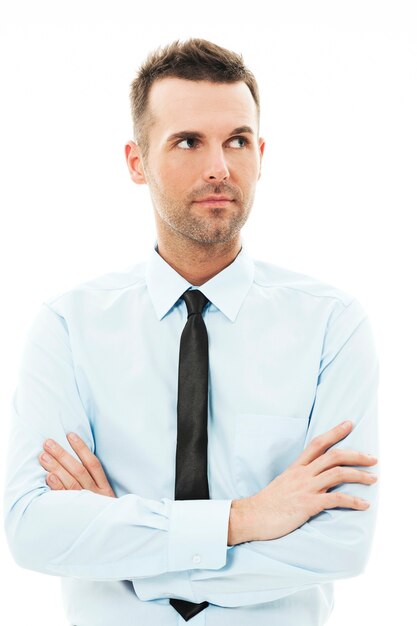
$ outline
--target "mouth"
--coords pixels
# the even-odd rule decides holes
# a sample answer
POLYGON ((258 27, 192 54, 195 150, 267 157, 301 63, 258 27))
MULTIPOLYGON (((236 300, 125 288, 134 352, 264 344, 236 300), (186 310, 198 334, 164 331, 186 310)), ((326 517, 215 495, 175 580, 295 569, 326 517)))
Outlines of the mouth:
POLYGON ((210 199, 206 200, 196 201, 193 203, 201 205, 199 206, 211 207, 209 206, 218 207, 225 207, 233 202, 234 200, 223 199, 219 200, 215 199, 210 199))

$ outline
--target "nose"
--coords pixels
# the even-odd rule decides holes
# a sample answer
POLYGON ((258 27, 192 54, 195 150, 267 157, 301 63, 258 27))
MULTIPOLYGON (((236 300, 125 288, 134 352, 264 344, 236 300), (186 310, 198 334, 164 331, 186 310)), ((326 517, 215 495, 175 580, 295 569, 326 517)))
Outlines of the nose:
POLYGON ((228 168, 222 148, 215 147, 207 153, 207 157, 204 168, 204 172, 203 176, 205 180, 213 182, 213 180, 219 181, 224 180, 230 177, 228 168))

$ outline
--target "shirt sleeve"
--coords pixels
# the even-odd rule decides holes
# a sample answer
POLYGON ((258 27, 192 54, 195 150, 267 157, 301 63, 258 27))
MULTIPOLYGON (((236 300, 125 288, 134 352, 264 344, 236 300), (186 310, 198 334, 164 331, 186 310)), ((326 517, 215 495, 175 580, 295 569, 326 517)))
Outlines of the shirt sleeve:
MULTIPOLYGON (((230 547, 227 554, 227 564, 215 571, 208 568, 179 573, 173 588, 166 576, 151 578, 144 581, 133 581, 137 595, 143 600, 166 597, 177 588, 182 577, 184 589, 190 590, 184 599, 200 603, 204 601, 225 607, 252 605, 276 600, 306 588, 338 579, 353 577, 363 572, 370 554, 378 506, 379 480, 374 484, 347 483, 328 489, 361 497, 371 502, 368 510, 358 510, 339 507, 325 510, 314 516, 301 526, 283 537, 268 541, 252 541, 230 547)), ((373 466, 354 466, 379 474, 380 461, 377 422, 377 394, 379 365, 369 320, 357 300, 353 301, 329 321, 323 345, 315 397, 304 447, 308 446, 313 437, 325 432, 345 420, 350 420, 355 424, 349 435, 332 447, 361 451, 376 456, 379 462, 373 466)))
POLYGON ((85 490, 52 491, 45 482, 46 472, 38 460, 46 438, 53 438, 78 460, 65 435, 71 430, 82 433, 84 440, 94 452, 93 432, 78 391, 74 370, 68 328, 65 320, 44 302, 28 331, 19 370, 17 387, 13 395, 4 498, 5 531, 10 550, 16 562, 22 567, 48 574, 99 580, 125 580, 182 571, 191 568, 220 568, 226 564, 228 525, 231 500, 174 501, 167 498, 155 500, 131 493, 115 499, 85 490))

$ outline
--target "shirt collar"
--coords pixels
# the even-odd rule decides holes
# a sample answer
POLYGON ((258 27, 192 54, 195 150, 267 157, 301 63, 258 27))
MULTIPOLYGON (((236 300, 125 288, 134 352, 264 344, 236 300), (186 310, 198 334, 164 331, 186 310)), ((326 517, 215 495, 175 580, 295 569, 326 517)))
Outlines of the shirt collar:
MULTIPOLYGON (((232 263, 202 285, 197 287, 208 299, 208 300, 234 323, 244 299, 248 292, 253 281, 254 273, 254 264, 245 241, 241 235, 242 248, 232 263)), ((147 286, 154 309, 160 321, 177 302, 183 293, 189 288, 193 286, 162 258, 157 251, 157 241, 155 239, 146 264, 145 276, 147 286)))

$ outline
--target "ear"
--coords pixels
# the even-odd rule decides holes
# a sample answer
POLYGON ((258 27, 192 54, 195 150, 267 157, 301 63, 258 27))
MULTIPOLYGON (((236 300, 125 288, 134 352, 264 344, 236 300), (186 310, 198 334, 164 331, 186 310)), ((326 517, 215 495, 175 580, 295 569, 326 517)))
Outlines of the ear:
POLYGON ((258 179, 258 181, 261 176, 261 168, 262 162, 265 146, 265 141, 263 138, 259 138, 259 146, 260 162, 258 179))
POLYGON ((139 146, 133 141, 129 141, 125 146, 125 156, 131 179, 137 184, 146 184, 147 182, 145 177, 142 159, 139 149, 139 146))

